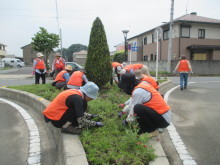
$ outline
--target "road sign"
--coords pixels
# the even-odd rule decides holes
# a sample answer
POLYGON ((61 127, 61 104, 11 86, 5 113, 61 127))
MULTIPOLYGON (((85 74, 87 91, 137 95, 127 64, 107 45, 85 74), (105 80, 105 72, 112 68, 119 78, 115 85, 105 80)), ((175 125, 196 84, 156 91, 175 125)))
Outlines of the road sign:
POLYGON ((138 47, 134 47, 136 46, 132 47, 132 51, 138 51, 138 47))

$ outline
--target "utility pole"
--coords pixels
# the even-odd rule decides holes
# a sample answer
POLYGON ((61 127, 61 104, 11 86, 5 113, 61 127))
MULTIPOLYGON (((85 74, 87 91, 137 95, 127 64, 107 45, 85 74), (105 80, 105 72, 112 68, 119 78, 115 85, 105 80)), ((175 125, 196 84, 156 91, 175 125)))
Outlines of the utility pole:
POLYGON ((56 4, 56 8, 57 18, 56 16, 57 20, 58 29, 60 40, 60 45, 61 55, 63 58, 62 49, 62 34, 61 29, 59 23, 58 11, 57 0, 55 0, 56 4))
POLYGON ((170 23, 169 34, 169 38, 168 53, 167 66, 167 70, 170 74, 171 72, 171 63, 172 49, 172 30, 173 32, 172 28, 173 20, 174 4, 174 0, 171 0, 171 6, 170 19, 170 23))

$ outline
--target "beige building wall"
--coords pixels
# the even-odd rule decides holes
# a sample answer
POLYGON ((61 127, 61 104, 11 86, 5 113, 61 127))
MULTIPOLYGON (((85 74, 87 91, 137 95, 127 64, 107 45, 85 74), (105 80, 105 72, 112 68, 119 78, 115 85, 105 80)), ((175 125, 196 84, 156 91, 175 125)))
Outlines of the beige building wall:
POLYGON ((36 57, 37 52, 35 50, 34 52, 30 43, 29 45, 25 45, 27 46, 22 47, 23 51, 23 60, 26 66, 27 65, 33 65, 33 61, 36 57))
POLYGON ((192 24, 192 26, 190 30, 190 37, 193 38, 198 38, 198 30, 201 29, 205 29, 205 39, 220 39, 220 26, 218 27, 211 25, 206 25, 204 24, 203 26, 199 25, 201 26, 194 24, 192 24))
POLYGON ((81 65, 85 65, 87 56, 87 51, 83 50, 82 51, 73 53, 73 59, 75 62, 80 64, 81 65))

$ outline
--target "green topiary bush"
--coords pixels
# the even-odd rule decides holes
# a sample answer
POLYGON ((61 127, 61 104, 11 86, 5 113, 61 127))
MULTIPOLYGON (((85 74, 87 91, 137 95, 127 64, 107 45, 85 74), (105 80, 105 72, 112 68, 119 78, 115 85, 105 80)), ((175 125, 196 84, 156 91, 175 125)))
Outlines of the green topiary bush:
POLYGON ((95 83, 100 87, 102 87, 110 81, 111 76, 112 72, 111 65, 110 54, 105 32, 104 27, 100 19, 97 17, 93 23, 93 25, 91 30, 87 57, 85 66, 86 74, 89 80, 94 82, 95 83))

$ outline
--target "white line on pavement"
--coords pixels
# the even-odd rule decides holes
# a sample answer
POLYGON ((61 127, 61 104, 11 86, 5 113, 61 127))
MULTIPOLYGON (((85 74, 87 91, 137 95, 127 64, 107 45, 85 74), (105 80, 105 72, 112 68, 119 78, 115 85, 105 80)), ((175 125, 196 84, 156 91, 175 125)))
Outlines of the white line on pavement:
POLYGON ((29 151, 27 163, 29 165, 40 165, 41 155, 40 141, 40 137, 39 133, 38 128, 35 122, 32 118, 28 113, 26 110, 25 110, 20 106, 8 100, 1 98, 0 99, 0 100, 8 104, 9 104, 19 111, 22 116, 24 119, 29 129, 30 137, 29 151))
MULTIPOLYGON (((169 127, 167 127, 168 132, 171 139, 175 147, 178 154, 179 154, 180 158, 183 162, 183 165, 197 165, 197 164, 190 155, 187 150, 181 138, 176 130, 175 126, 171 123, 169 127)), ((168 98, 170 94, 171 93, 177 88, 181 85, 179 85, 171 89, 167 92, 166 93, 164 97, 164 99, 167 103, 168 102, 168 98)), ((193 81, 192 83, 194 83, 193 81)))

